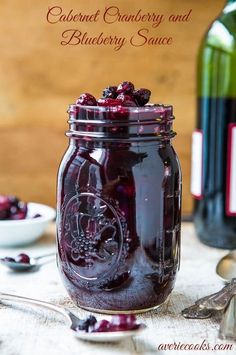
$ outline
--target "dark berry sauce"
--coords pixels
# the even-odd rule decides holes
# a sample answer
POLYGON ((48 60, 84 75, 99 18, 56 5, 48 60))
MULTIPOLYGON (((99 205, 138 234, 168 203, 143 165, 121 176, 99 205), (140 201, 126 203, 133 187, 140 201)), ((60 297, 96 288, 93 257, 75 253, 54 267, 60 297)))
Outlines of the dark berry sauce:
POLYGON ((9 263, 7 262, 21 263, 26 264, 30 264, 30 258, 27 254, 23 253, 18 254, 15 258, 6 256, 7 257, 2 258, 1 261, 4 262, 9 263))
POLYGON ((22 201, 18 198, 14 196, 10 195, 9 196, 5 195, 0 195, 0 220, 23 220, 27 218, 37 218, 42 217, 42 215, 38 213, 32 216, 27 216, 28 210, 28 205, 27 203, 22 201))
MULTIPOLYGON (((58 264, 63 281, 69 294, 76 304, 84 308, 107 312, 142 311, 156 307, 165 301, 173 288, 179 264, 181 194, 181 174, 178 160, 170 141, 174 134, 172 127, 173 116, 171 106, 155 105, 140 107, 136 105, 132 107, 122 106, 85 107, 78 105, 72 105, 69 110, 70 120, 70 131, 66 133, 70 138, 70 145, 62 161, 58 176, 58 192, 57 201, 58 205, 57 224, 58 248, 58 264)), ((134 89, 128 81, 117 87, 118 97, 104 97, 103 100, 118 100, 119 95, 129 96, 129 100, 134 100, 134 89)), ((148 92, 141 90, 139 99, 147 100, 148 92)), ((103 322, 100 327, 104 329, 108 326, 103 322)))
POLYGON ((20 201, 17 197, 13 196, 0 195, 0 220, 18 220, 25 219, 27 215, 28 208, 26 203, 22 201, 20 201))
POLYGON ((135 315, 131 314, 119 314, 112 316, 112 317, 110 321, 104 319, 99 321, 93 316, 91 315, 84 320, 81 320, 76 330, 79 331, 83 331, 91 333, 98 332, 110 332, 125 331, 136 330, 142 327, 146 327, 142 324, 137 323, 135 315))

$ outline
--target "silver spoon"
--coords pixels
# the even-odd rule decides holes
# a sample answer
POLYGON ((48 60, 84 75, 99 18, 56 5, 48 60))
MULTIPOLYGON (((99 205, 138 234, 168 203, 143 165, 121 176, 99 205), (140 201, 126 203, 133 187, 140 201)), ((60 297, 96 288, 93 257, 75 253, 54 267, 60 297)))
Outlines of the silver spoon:
POLYGON ((55 252, 36 257, 30 257, 30 262, 28 263, 19 262, 15 261, 9 261, 4 258, 1 258, 0 261, 1 264, 7 267, 13 271, 19 272, 34 271, 38 270, 39 268, 47 263, 52 261, 55 257, 55 252))
MULTIPOLYGON (((220 339, 236 340, 236 294, 231 298, 231 299, 225 312, 223 315, 220 326, 219 335, 220 339)), ((236 251, 232 251, 220 259, 216 267, 216 272, 223 282, 226 283, 230 282, 231 279, 236 277, 236 251)))
POLYGON ((197 302, 198 305, 203 308, 218 311, 223 311, 227 308, 229 303, 231 299, 236 293, 236 278, 232 278, 221 290, 213 294, 200 299, 197 302))
POLYGON ((225 282, 229 282, 232 278, 236 277, 236 251, 232 251, 219 260, 219 261, 216 267, 216 272, 219 277, 225 282))
POLYGON ((138 329, 126 331, 102 332, 94 332, 89 333, 84 331, 77 330, 80 320, 77 316, 68 309, 55 305, 51 303, 39 300, 16 295, 9 294, 0 292, 0 300, 7 300, 19 302, 28 303, 46 308, 57 312, 64 316, 67 320, 69 324, 70 328, 75 336, 80 339, 92 342, 116 342, 141 334, 146 328, 145 324, 140 325, 138 329))
POLYGON ((198 304, 195 303, 195 304, 182 310, 181 312, 182 316, 188 319, 206 319, 212 317, 213 313, 213 311, 206 309, 201 308, 198 304))
POLYGON ((208 318, 212 316, 216 311, 224 311, 227 307, 230 302, 231 298, 236 294, 236 278, 233 278, 227 285, 217 292, 199 299, 195 303, 195 304, 189 307, 184 309, 181 313, 185 318, 200 319, 208 318))

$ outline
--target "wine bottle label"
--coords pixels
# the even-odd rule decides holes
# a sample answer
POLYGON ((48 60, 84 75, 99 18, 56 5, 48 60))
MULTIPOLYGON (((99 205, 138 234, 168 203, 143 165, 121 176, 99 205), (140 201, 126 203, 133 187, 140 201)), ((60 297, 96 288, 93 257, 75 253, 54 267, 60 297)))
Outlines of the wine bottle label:
POLYGON ((191 168, 191 192, 193 196, 197 199, 202 199, 203 197, 202 187, 203 183, 203 134, 202 130, 197 129, 193 132, 192 137, 192 147, 191 168))
POLYGON ((236 216, 236 124, 234 123, 230 123, 228 129, 228 149, 227 168, 226 189, 226 214, 229 216, 236 216))

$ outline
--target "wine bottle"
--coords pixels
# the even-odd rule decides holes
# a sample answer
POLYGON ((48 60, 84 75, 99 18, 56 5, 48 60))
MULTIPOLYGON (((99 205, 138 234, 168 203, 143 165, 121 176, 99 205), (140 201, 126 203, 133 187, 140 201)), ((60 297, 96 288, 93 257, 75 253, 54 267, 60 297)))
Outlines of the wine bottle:
POLYGON ((192 140, 192 156, 191 191, 195 199, 194 208, 194 221, 198 237, 204 243, 211 246, 228 249, 236 249, 236 0, 228 0, 220 16, 211 25, 202 42, 199 52, 197 74, 197 105, 198 103, 196 129, 193 133, 192 140))

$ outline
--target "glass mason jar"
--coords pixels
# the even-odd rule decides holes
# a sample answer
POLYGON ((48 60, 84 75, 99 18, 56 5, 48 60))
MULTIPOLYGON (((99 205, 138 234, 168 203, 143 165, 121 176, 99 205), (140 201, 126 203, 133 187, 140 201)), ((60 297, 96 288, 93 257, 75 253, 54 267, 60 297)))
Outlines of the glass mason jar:
POLYGON ((67 291, 75 303, 82 308, 103 313, 134 312, 143 312, 157 307, 165 301, 173 288, 180 258, 181 189, 181 175, 179 162, 170 140, 176 135, 172 129, 173 117, 172 106, 160 105, 151 105, 147 107, 104 107, 72 105, 68 108, 70 129, 67 133, 70 141, 69 146, 62 160, 58 175, 57 222, 58 266, 67 291))

